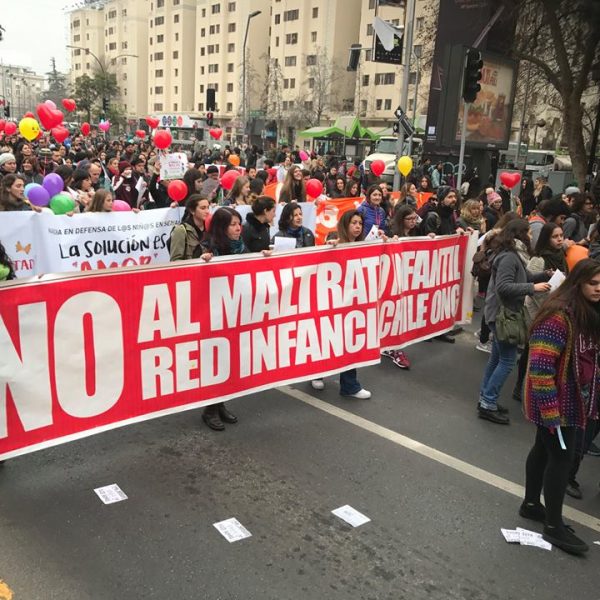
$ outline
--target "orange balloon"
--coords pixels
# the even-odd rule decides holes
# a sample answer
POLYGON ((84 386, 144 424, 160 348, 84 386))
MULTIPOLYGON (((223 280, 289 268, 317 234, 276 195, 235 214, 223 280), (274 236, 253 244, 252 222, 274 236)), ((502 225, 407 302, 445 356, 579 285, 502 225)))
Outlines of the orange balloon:
POLYGON ((566 254, 566 260, 569 270, 572 271, 575 265, 580 261, 588 257, 589 253, 588 249, 583 246, 578 245, 574 245, 567 249, 566 254))
POLYGON ((228 160, 231 165, 236 166, 236 167, 240 165, 240 157, 236 154, 231 154, 230 156, 229 154, 228 160))

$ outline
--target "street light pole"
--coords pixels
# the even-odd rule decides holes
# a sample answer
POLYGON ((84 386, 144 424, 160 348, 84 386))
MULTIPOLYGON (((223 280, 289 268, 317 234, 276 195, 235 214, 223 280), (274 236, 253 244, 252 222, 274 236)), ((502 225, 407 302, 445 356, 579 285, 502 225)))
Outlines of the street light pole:
MULTIPOLYGON (((88 49, 90 48, 85 47, 70 45, 65 46, 68 48, 84 50, 86 54, 91 55, 97 62, 100 67, 103 77, 104 82, 106 82, 106 71, 103 64, 97 56, 88 49)), ((108 99, 106 95, 105 91, 103 91, 102 100, 102 109, 105 114, 105 108, 108 104, 108 99)))
POLYGON ((248 15, 244 38, 243 45, 242 81, 242 111, 243 131, 243 135, 246 135, 247 127, 247 105, 246 82, 246 49, 250 20, 261 13, 260 9, 252 12, 248 15))

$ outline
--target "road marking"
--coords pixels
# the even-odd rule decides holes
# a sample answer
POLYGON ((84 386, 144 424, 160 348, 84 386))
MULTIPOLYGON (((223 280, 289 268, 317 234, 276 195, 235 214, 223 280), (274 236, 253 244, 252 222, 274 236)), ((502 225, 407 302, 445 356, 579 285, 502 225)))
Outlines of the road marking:
MULTIPOLYGON (((501 477, 401 434, 316 398, 307 393, 289 386, 276 388, 283 393, 338 418, 372 433, 376 435, 459 472, 522 499, 525 491, 523 486, 501 477)), ((576 509, 564 505, 563 513, 568 519, 595 531, 600 533, 600 519, 576 509)))
POLYGON ((0 579, 0 600, 12 600, 13 598, 13 593, 12 591, 4 581, 0 579))

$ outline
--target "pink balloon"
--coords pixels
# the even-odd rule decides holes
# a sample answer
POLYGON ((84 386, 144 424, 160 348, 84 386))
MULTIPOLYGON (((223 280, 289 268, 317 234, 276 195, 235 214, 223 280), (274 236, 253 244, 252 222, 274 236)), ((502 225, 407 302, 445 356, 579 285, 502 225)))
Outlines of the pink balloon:
POLYGON ((126 202, 122 200, 117 199, 113 201, 112 210, 115 211, 123 212, 130 211, 132 210, 130 205, 126 202))
POLYGON ((308 155, 305 151, 300 151, 299 154, 301 160, 304 161, 308 160, 309 156, 308 155))
POLYGON ((49 108, 53 109, 55 109, 57 108, 55 103, 51 100, 49 99, 44 102, 44 104, 46 104, 49 108))
POLYGON ((106 121, 102 121, 98 124, 98 128, 102 130, 103 132, 107 132, 109 129, 111 125, 109 121, 108 120, 106 121))

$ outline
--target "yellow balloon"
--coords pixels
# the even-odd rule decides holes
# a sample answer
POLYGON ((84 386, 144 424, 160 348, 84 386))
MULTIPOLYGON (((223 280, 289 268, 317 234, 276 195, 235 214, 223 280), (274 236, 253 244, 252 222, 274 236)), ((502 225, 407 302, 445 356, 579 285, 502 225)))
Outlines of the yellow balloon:
POLYGON ((24 117, 19 123, 19 130, 22 136, 28 141, 32 141, 38 137, 40 131, 38 122, 34 118, 28 117, 24 117))
POLYGON ((413 163, 412 159, 408 156, 403 156, 399 158, 397 165, 399 170, 403 176, 407 176, 411 171, 413 167, 413 163))

